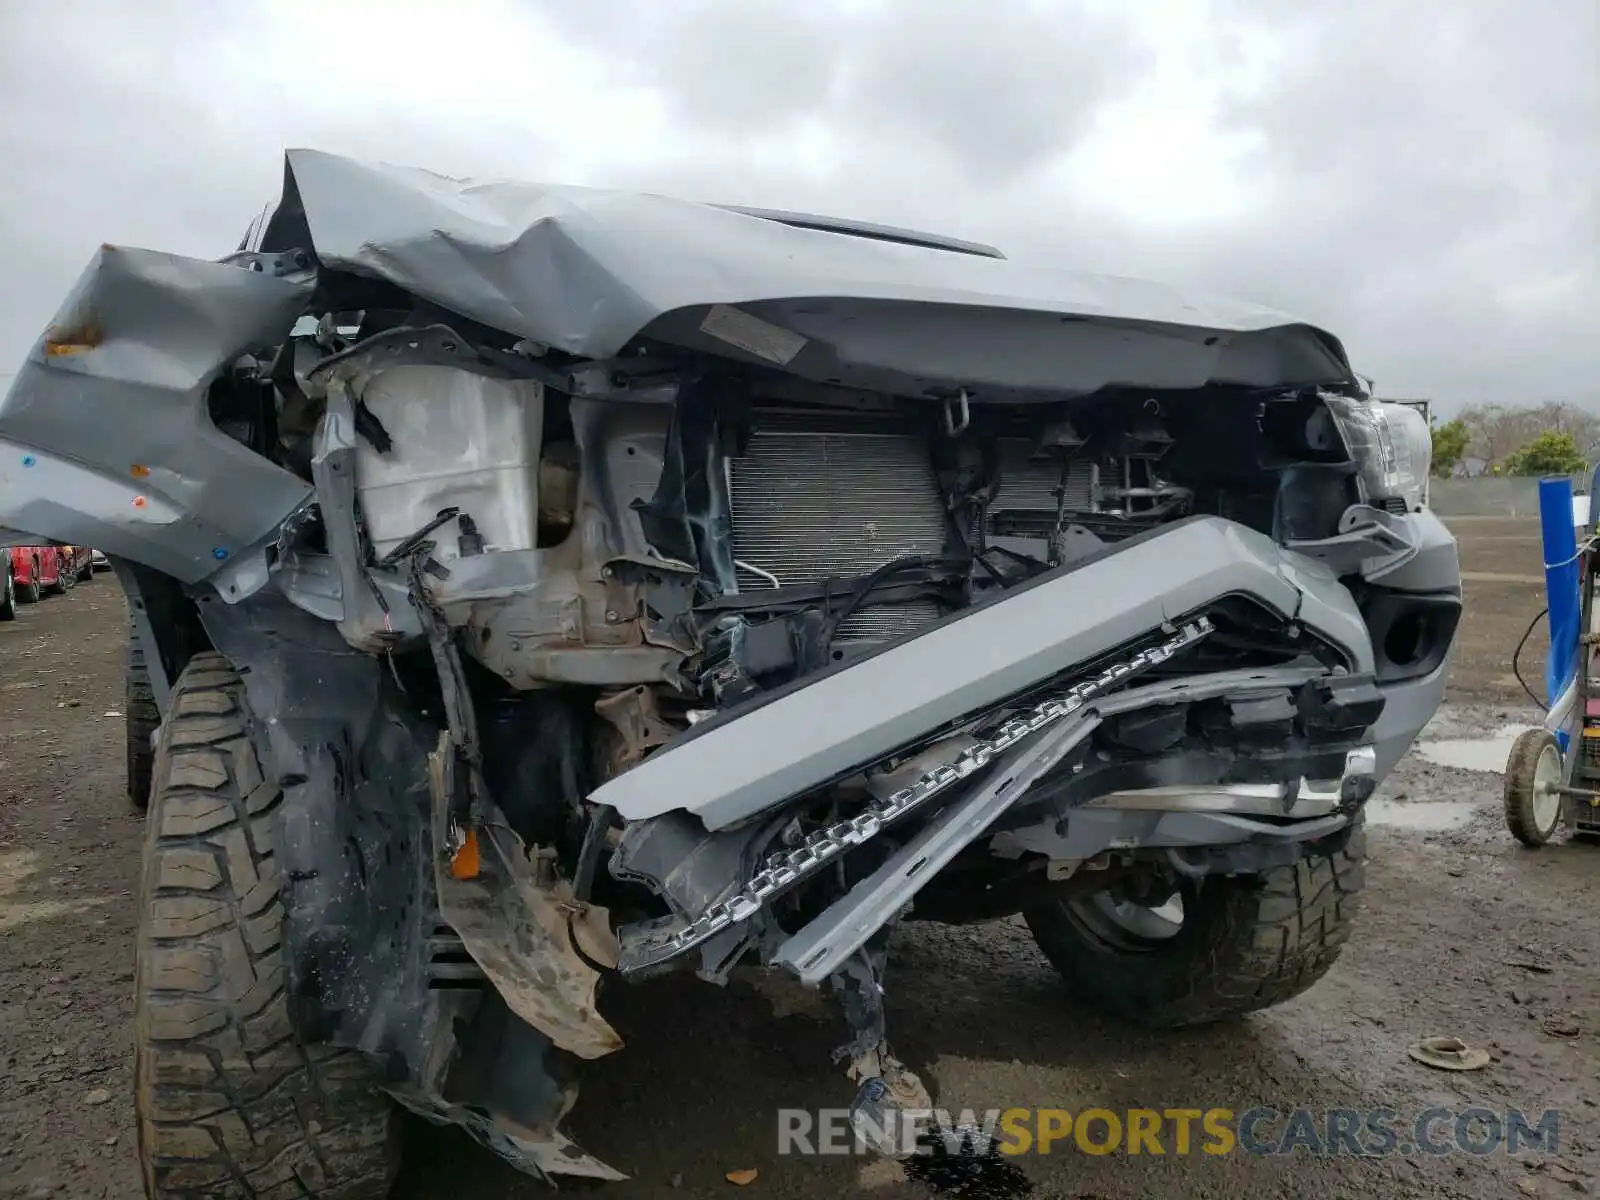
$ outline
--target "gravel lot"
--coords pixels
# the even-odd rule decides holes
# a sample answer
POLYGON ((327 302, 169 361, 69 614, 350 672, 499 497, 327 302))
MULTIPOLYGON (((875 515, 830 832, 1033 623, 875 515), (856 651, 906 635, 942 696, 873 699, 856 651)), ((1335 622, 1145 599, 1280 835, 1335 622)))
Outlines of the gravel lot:
MULTIPOLYGON (((1559 1155, 1222 1156, 1088 1156, 1071 1149, 1016 1160, 1037 1197, 1483 1197, 1591 1195, 1600 1185, 1600 847, 1565 844, 1527 853, 1513 843, 1499 819, 1500 776, 1436 764, 1414 753, 1380 792, 1365 915, 1339 966, 1301 1000, 1227 1028, 1160 1036, 1127 1031, 1073 1009, 1019 923, 964 930, 913 928, 902 936, 888 982, 894 1045, 930 1081, 943 1107, 1188 1108, 1393 1108, 1406 1119, 1430 1107, 1561 1110, 1559 1155), (1419 1037, 1453 1034, 1495 1056, 1486 1070, 1459 1074, 1429 1070, 1406 1055, 1419 1037)), ((130 1092, 131 945, 140 826, 123 797, 122 600, 114 580, 104 575, 0 628, 0 1196, 121 1197, 139 1195, 130 1092)), ((718 990, 674 980, 607 993, 606 1008, 630 1046, 595 1065, 568 1125, 584 1147, 633 1176, 610 1196, 928 1197, 929 1188, 864 1160, 778 1157, 775 1109, 847 1104, 851 1090, 828 1057, 843 1028, 810 996, 756 981, 718 990), (726 1171, 756 1167, 760 1177, 741 1190, 725 1180, 726 1171)), ((1428 738, 1472 738, 1536 718, 1509 671, 1510 648, 1542 604, 1536 525, 1526 521, 1460 521, 1469 605, 1448 706, 1428 738)), ((451 1131, 410 1129, 400 1197, 544 1195, 451 1131)), ((1542 679, 1538 634, 1525 674, 1542 679)))

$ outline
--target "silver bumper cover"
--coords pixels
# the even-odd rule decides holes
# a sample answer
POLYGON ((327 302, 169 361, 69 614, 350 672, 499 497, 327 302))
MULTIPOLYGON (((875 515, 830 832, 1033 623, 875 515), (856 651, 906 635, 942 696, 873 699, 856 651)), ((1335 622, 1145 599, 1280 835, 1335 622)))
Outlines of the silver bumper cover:
POLYGON ((1008 592, 994 602, 961 613, 875 653, 772 694, 770 699, 705 722, 592 794, 594 802, 611 805, 627 821, 645 820, 679 808, 693 812, 711 830, 729 827, 962 720, 1228 597, 1241 595, 1299 625, 1344 653, 1354 674, 1371 673, 1375 660, 1366 627, 1349 591, 1319 562, 1282 549, 1265 536, 1222 518, 1204 517, 1176 523, 1008 592))
POLYGON ((1039 853, 1067 869, 1108 849, 1289 845, 1339 831, 1420 730, 1437 704, 1445 670, 1386 684, 1361 609, 1330 567, 1225 519, 1197 518, 1133 539, 861 658, 713 718, 593 793, 628 822, 612 871, 622 878, 658 882, 678 916, 620 930, 623 973, 648 969, 706 943, 706 968, 768 904, 948 785, 955 794, 866 878, 792 936, 767 928, 769 957, 813 984, 834 974, 963 849, 986 837, 999 858, 1039 853), (1100 725, 1139 710, 1166 710, 1214 701, 1234 710, 1293 711, 1293 734, 1281 746, 1284 784, 1248 748, 1209 750, 1210 767, 1158 756, 1159 767, 1138 777, 1173 786, 1133 786, 1101 774, 1083 744, 1100 725), (1332 650, 1343 667, 1320 651, 1284 667, 1195 671, 1147 683, 1131 678, 1144 664, 1163 662, 1214 631, 1205 614, 1244 598, 1298 645, 1332 650), (757 861, 753 873, 734 878, 740 843, 771 825, 786 804, 827 784, 863 773, 894 789, 859 813, 757 861), (975 756, 964 728, 983 714, 1073 679, 1069 705, 975 756), (871 771, 915 746, 923 793, 871 771), (1293 779, 1292 762, 1315 763, 1320 777, 1293 779), (1034 784, 1037 811, 1018 804, 1034 784), (699 845, 723 847, 698 863, 699 845), (668 820, 676 833, 656 838, 668 820), (1342 752, 1342 773, 1328 760, 1342 752))

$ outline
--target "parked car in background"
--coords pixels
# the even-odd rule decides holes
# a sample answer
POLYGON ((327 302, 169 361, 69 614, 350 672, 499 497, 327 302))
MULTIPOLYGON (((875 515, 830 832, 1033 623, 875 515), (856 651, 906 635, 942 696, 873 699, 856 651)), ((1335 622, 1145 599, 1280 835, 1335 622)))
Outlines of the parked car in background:
POLYGON ((17 614, 17 593, 16 574, 11 553, 7 552, 0 556, 3 560, 4 577, 0 584, 0 621, 13 621, 17 614))
POLYGON ((29 536, 8 530, 0 530, 0 555, 4 560, 4 579, 0 583, 0 621, 15 620, 17 604, 37 602, 43 594, 61 594, 82 582, 91 582, 95 569, 109 569, 110 564, 104 555, 88 547, 39 544, 10 544, 29 536))
POLYGON ((93 577, 92 550, 87 547, 64 545, 59 548, 64 574, 72 581, 64 586, 69 587, 76 583, 91 582, 93 577))
POLYGON ((35 603, 45 594, 58 594, 76 585, 76 578, 70 569, 63 573, 63 564, 71 561, 64 558, 60 547, 45 545, 22 545, 8 547, 7 564, 6 597, 11 600, 10 615, 0 616, 0 620, 13 619, 15 603, 35 603))
POLYGON ((77 572, 67 547, 51 545, 35 547, 41 567, 40 590, 44 595, 62 595, 77 585, 77 572))

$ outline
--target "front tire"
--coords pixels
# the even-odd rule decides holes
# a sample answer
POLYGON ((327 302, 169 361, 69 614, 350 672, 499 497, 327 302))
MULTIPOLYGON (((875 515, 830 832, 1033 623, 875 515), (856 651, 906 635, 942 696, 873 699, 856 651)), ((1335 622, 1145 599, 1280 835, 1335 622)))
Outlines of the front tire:
POLYGON ((38 560, 34 557, 31 561, 31 569, 29 582, 23 586, 19 593, 19 598, 23 603, 32 604, 38 603, 41 597, 40 576, 40 568, 38 560))
POLYGON ((127 793, 131 804, 138 811, 146 811, 149 804, 154 757, 153 738, 161 722, 159 710, 156 704, 143 648, 139 641, 135 624, 130 616, 125 665, 125 749, 127 793))
POLYGON ((1349 934, 1364 883, 1364 832, 1359 824, 1335 839, 1310 847, 1299 863, 1248 876, 1210 876, 1179 880, 1180 910, 1118 902, 1110 891, 1055 900, 1029 910, 1024 917, 1040 948, 1077 998, 1094 1009, 1146 1026, 1167 1028, 1210 1024, 1279 1004, 1309 989, 1333 966, 1349 934))
POLYGON ((224 657, 208 653, 193 659, 177 682, 157 750, 144 854, 140 922, 136 943, 135 1094, 140 1164, 151 1200, 231 1196, 362 1199, 387 1193, 397 1161, 392 1105, 374 1086, 370 1066, 358 1052, 298 1043, 287 1008, 282 950, 284 909, 274 848, 281 789, 264 777, 251 742, 243 683, 224 657))
POLYGON ((0 591, 0 621, 14 621, 17 615, 17 598, 13 565, 8 551, 0 550, 5 556, 5 567, 3 587, 0 591))

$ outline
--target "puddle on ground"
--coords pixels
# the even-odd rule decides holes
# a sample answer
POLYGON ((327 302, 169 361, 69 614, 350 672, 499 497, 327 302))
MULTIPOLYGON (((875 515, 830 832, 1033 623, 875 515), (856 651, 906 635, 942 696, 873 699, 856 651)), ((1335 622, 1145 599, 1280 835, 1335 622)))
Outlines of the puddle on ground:
POLYGON ((1479 772, 1499 773, 1503 771, 1513 743, 1520 734, 1536 726, 1515 724, 1504 726, 1493 734, 1475 738, 1446 739, 1434 741, 1420 741, 1416 743, 1416 752, 1428 762, 1438 765, 1479 772))
POLYGON ((1365 807, 1367 825, 1415 831, 1438 832, 1460 828, 1470 821, 1476 809, 1469 802, 1402 802, 1381 798, 1373 798, 1365 807))

